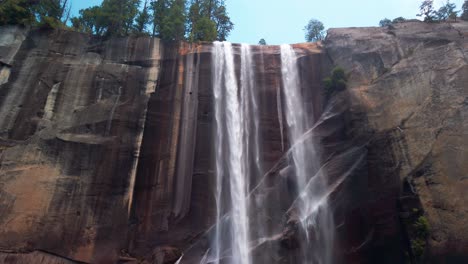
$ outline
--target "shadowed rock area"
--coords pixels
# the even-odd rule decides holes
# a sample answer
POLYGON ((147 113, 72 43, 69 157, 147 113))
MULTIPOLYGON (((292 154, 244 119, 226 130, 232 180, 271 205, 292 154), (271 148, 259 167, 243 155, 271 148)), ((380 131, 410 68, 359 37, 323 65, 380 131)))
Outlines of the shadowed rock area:
MULTIPOLYGON (((0 263, 174 263, 184 253, 186 263, 198 263, 208 247, 207 237, 216 221, 214 161, 214 118, 211 44, 162 43, 157 39, 142 37, 104 39, 74 32, 2 27, 0 31, 0 263)), ((329 194, 335 220, 337 237, 336 256, 340 263, 413 263, 465 263, 468 259, 468 203, 466 195, 468 168, 467 123, 468 103, 468 22, 432 24, 408 21, 385 28, 359 28, 331 29, 325 42, 293 45, 298 57, 301 83, 308 102, 313 108, 311 119, 320 121, 302 140, 313 138, 321 142, 322 170, 327 171, 333 192, 329 194), (348 89, 325 101, 322 82, 334 66, 343 66, 348 76, 348 89), (423 253, 415 254, 414 220, 422 216, 428 220, 429 228, 423 253)), ((290 185, 287 168, 288 149, 286 134, 279 125, 277 90, 282 85, 280 51, 278 46, 253 46, 252 50, 259 103, 262 178, 251 179, 252 197, 266 199, 271 206, 258 212, 259 216, 280 208, 281 214, 271 216, 265 223, 277 236, 252 242, 252 253, 260 263, 296 263, 297 242, 302 234, 295 233, 294 198, 284 194, 290 185), (273 248, 278 254, 266 260, 260 251, 273 248)), ((234 45, 234 60, 239 68, 239 46, 234 45)))

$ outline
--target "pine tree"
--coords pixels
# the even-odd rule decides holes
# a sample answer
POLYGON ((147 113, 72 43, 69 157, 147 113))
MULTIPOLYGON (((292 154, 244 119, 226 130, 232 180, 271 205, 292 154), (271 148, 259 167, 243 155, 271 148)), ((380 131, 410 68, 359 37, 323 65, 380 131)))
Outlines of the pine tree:
POLYGON ((221 41, 225 41, 234 27, 234 25, 231 21, 229 16, 228 15, 224 2, 220 2, 218 6, 215 7, 213 15, 213 19, 216 24, 217 36, 217 40, 221 41))
POLYGON ((457 11, 455 11, 456 7, 456 5, 448 0, 447 0, 446 4, 441 7, 436 14, 439 21, 444 21, 450 18, 451 19, 456 19, 457 17, 457 11))
POLYGON ((194 0, 191 4, 189 10, 188 19, 188 23, 187 25, 189 34, 188 38, 190 42, 197 41, 213 41, 217 39, 218 34, 215 22, 211 18, 206 8, 207 8, 206 2, 203 2, 199 0, 194 0))
POLYGON ((128 35, 133 24, 135 18, 138 13, 138 8, 141 0, 104 0, 101 6, 103 19, 106 23, 107 29, 105 34, 109 36, 123 36, 128 35))
POLYGON ((161 27, 160 38, 167 40, 179 41, 184 39, 186 26, 186 15, 185 0, 173 0, 167 12, 167 16, 164 16, 161 27))
POLYGON ((35 19, 32 8, 33 8, 31 1, 25 0, 5 0, 0 3, 0 25, 12 24, 27 25, 34 23, 35 19))
POLYGON ((89 8, 83 9, 79 11, 80 17, 73 17, 71 20, 73 28, 78 31, 91 34, 102 35, 106 32, 107 27, 106 26, 105 16, 103 14, 101 6, 94 6, 89 8))
POLYGON ((468 21, 468 0, 465 0, 465 1, 462 7, 462 12, 461 19, 467 21, 468 21))
POLYGON ((70 10, 70 0, 42 0, 35 4, 33 8, 35 16, 39 19, 39 23, 41 26, 52 27, 57 27, 64 26, 67 22, 69 18, 70 10))
POLYGON ((167 15, 169 7, 169 0, 153 0, 150 5, 153 14, 152 25, 153 23, 152 36, 155 37, 161 37, 161 32, 163 27, 163 23, 165 18, 167 15))
POLYGON ((420 8, 420 13, 416 15, 424 17, 424 21, 427 22, 432 22, 436 21, 436 12, 434 9, 433 4, 433 0, 425 0, 421 3, 420 8))
POLYGON ((146 34, 147 32, 146 28, 150 23, 151 18, 151 14, 149 12, 148 0, 145 0, 144 6, 143 8, 138 14, 135 20, 135 24, 134 29, 135 33, 140 34, 146 34))

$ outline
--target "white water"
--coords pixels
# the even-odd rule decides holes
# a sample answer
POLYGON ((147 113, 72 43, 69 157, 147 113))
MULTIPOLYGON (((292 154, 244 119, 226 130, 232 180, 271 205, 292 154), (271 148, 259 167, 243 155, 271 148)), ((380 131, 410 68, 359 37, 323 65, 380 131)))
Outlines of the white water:
MULTIPOLYGON (((213 48, 213 80, 214 108, 216 124, 215 144, 216 172, 216 199, 217 219, 210 249, 206 251, 200 263, 222 263, 239 264, 264 263, 270 257, 262 257, 254 261, 250 251, 254 247, 255 241, 268 241, 269 236, 274 238, 276 230, 267 228, 270 216, 264 215, 260 216, 254 211, 268 206, 269 201, 260 197, 250 200, 251 183, 261 174, 260 147, 259 133, 260 127, 259 120, 258 91, 256 90, 255 69, 251 47, 245 44, 235 48, 229 43, 215 42, 213 48), (240 69, 235 67, 235 54, 240 54, 240 69)), ((305 104, 305 96, 301 88, 297 57, 292 47, 284 44, 281 48, 281 59, 282 91, 278 88, 276 97, 279 122, 282 130, 285 125, 289 141, 289 163, 296 185, 295 191, 290 194, 296 199, 292 207, 299 212, 299 219, 306 237, 301 242, 300 263, 333 264, 332 250, 333 246, 333 221, 327 203, 325 170, 321 170, 318 152, 312 138, 299 142, 313 125, 312 114, 305 104)), ((267 256, 276 253, 266 251, 259 254, 267 256)))
POLYGON ((304 102, 304 93, 301 89, 298 66, 297 56, 292 46, 288 45, 281 45, 281 53, 282 71, 284 95, 286 103, 285 112, 288 128, 289 142, 291 146, 296 145, 292 149, 292 160, 297 184, 298 196, 297 208, 299 211, 299 215, 306 237, 305 243, 311 248, 303 252, 303 258, 302 263, 320 263, 326 264, 333 263, 333 258, 332 254, 333 244, 334 229, 332 216, 327 205, 326 197, 322 194, 324 189, 326 189, 326 176, 325 172, 315 173, 320 167, 319 157, 316 145, 312 138, 299 144, 295 144, 306 132, 310 128, 311 120, 311 109, 306 108, 304 102), (314 236, 309 236, 312 231, 314 236))
POLYGON ((258 156, 258 149, 257 136, 253 135, 253 141, 250 133, 258 134, 258 121, 250 119, 255 116, 250 113, 258 107, 252 94, 253 83, 252 70, 246 68, 252 65, 250 57, 250 46, 241 46, 241 87, 238 83, 235 70, 233 46, 226 42, 221 43, 217 42, 214 45, 213 58, 213 73, 216 127, 216 168, 217 188, 216 193, 218 222, 220 222, 223 212, 231 209, 230 234, 230 242, 226 242, 227 237, 222 237, 221 225, 217 225, 214 246, 216 263, 220 262, 222 251, 230 248, 231 252, 230 261, 234 264, 242 263, 247 264, 251 263, 251 258, 249 252, 249 240, 248 206, 247 197, 249 190, 250 169, 249 162, 251 158, 249 150, 254 146, 254 155, 258 156), (226 204, 224 192, 229 190, 229 208, 222 208, 226 204), (254 130, 251 132, 251 123, 253 123, 254 130), (223 182, 229 182, 228 186, 224 186, 223 182))

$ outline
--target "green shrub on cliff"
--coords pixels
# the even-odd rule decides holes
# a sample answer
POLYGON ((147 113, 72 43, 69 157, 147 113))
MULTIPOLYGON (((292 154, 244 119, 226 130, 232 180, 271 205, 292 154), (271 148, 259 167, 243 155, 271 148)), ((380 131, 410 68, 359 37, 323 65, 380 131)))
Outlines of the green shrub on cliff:
POLYGON ((413 230, 412 234, 412 239, 410 240, 411 244, 411 250, 413 253, 415 260, 418 264, 420 262, 425 250, 427 243, 426 241, 429 234, 429 224, 427 218, 423 216, 419 216, 414 222, 412 225, 412 230, 413 230))
POLYGON ((414 224, 414 227, 417 235, 422 238, 426 238, 426 237, 429 233, 429 224, 427 218, 423 216, 420 216, 416 221, 414 224))
POLYGON ((331 96, 334 92, 338 92, 346 89, 347 85, 347 78, 344 70, 340 67, 336 67, 331 71, 331 76, 324 79, 325 92, 325 96, 327 97, 331 96))
POLYGON ((424 253, 424 252, 426 245, 426 241, 422 239, 418 238, 411 241, 411 248, 415 258, 418 260, 421 258, 424 253))

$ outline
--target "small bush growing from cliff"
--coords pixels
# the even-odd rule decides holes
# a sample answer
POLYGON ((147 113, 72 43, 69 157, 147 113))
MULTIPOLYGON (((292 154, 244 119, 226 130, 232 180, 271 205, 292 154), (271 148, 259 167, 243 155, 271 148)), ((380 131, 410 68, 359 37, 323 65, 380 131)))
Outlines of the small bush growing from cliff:
POLYGON ((418 238, 411 241, 411 247, 414 255, 417 260, 419 260, 422 256, 424 253, 424 252, 426 245, 426 241, 422 239, 418 238))
POLYGON ((420 263, 421 260, 425 250, 427 242, 426 241, 427 237, 429 234, 429 224, 427 218, 423 216, 419 216, 416 220, 412 225, 413 231, 413 235, 411 240, 411 250, 417 263, 420 263))
POLYGON ((429 233, 429 225, 428 221, 425 216, 420 216, 416 221, 414 224, 414 227, 418 237, 422 237, 425 238, 429 233))
POLYGON ((336 67, 331 71, 331 76, 324 79, 325 92, 325 96, 328 98, 329 97, 335 92, 341 91, 346 89, 347 84, 347 80, 345 72, 341 67, 336 67))

